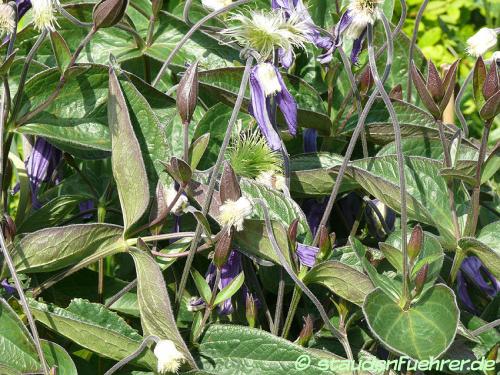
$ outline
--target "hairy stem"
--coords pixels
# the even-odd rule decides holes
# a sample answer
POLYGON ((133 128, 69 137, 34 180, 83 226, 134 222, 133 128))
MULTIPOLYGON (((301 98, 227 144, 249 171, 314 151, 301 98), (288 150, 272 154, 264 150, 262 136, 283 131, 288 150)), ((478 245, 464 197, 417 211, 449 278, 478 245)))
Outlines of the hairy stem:
MULTIPOLYGON (((407 71, 410 72, 411 70, 411 65, 413 61, 414 52, 418 35, 419 24, 420 24, 424 11, 429 1, 430 0, 424 0, 421 5, 416 18, 409 50, 408 69, 407 71)), ((407 102, 411 104, 412 94, 412 81, 411 76, 408 72, 407 87, 407 102)))
POLYGON ((127 364, 131 361, 138 357, 144 350, 150 342, 154 342, 157 343, 160 341, 159 337, 155 336, 147 336, 142 342, 136 351, 135 351, 120 361, 118 362, 107 371, 104 375, 111 375, 127 364))
POLYGON ((455 100, 455 111, 457 118, 458 118, 465 136, 467 138, 469 135, 469 131, 468 127, 467 122, 461 110, 461 103, 466 90, 468 85, 470 82, 473 76, 473 69, 472 69, 467 76, 459 91, 455 100))

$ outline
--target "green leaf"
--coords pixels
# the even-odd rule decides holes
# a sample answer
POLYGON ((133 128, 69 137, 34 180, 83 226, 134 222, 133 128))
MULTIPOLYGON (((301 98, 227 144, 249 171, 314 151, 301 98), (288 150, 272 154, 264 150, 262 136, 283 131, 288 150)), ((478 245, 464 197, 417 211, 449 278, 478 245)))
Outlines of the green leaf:
POLYGON ((500 253, 496 247, 496 250, 492 248, 480 240, 470 237, 463 237, 458 242, 459 247, 464 250, 469 254, 471 253, 477 256, 486 267, 495 277, 500 279, 500 253))
POLYGON ((446 285, 440 284, 432 288, 408 309, 405 311, 388 296, 378 289, 368 295, 363 306, 364 315, 371 330, 382 343, 390 350, 398 354, 405 355, 418 360, 427 360, 431 357, 437 358, 447 350, 452 343, 456 334, 458 322, 459 312, 453 292, 446 285))
POLYGON ((122 209, 123 215, 125 235, 136 222, 138 222, 145 213, 150 203, 148 178, 139 142, 135 134, 125 98, 122 91, 114 69, 110 67, 109 83, 108 123, 110 127, 112 143, 112 163, 113 175, 115 179, 122 209))
MULTIPOLYGON (((244 225, 244 229, 245 230, 233 233, 233 239, 242 252, 253 259, 262 259, 277 264, 281 263, 272 247, 265 225, 264 221, 258 220, 245 220, 244 225)), ((290 256, 288 250, 288 237, 287 232, 281 223, 272 220, 273 232, 279 246, 287 260, 290 262, 290 256)))
POLYGON ((191 274, 195 283, 197 289, 204 301, 207 303, 210 301, 211 297, 211 291, 210 287, 205 279, 196 269, 192 269, 191 274))
POLYGON ((68 375, 78 375, 77 369, 73 361, 70 356, 63 347, 55 343, 45 340, 41 340, 41 344, 47 363, 50 368, 56 367, 58 373, 68 375))
POLYGON ((52 31, 50 34, 50 39, 54 53, 55 58, 60 71, 63 73, 69 65, 71 60, 72 56, 71 52, 66 42, 62 36, 56 31, 52 31))
POLYGON ((191 167, 194 171, 196 169, 204 154, 210 141, 210 133, 205 133, 198 137, 191 145, 189 151, 189 158, 191 167))
POLYGON ((373 284, 367 276, 352 267, 337 261, 327 261, 314 266, 306 275, 303 280, 305 284, 314 283, 321 284, 329 289, 334 293, 347 300, 361 306, 365 298, 374 288, 373 284))
MULTIPOLYGON (((282 75, 285 84, 296 101, 298 108, 298 125, 302 127, 313 128, 317 129, 328 135, 331 129, 331 122, 327 115, 323 102, 317 91, 302 79, 288 74, 283 73, 282 75)), ((203 71, 199 72, 199 82, 200 98, 209 105, 214 105, 219 102, 227 104, 232 107, 236 99, 244 69, 243 67, 236 67, 232 68, 225 68, 203 71)), ((249 89, 247 90, 242 108, 244 109, 248 108, 250 96, 249 89)), ((278 124, 286 126, 282 114, 278 110, 278 124)))
MULTIPOLYGON (((281 192, 246 178, 240 178, 240 187, 243 195, 251 199, 263 199, 266 203, 271 220, 279 221, 287 228, 295 219, 299 219, 298 236, 306 243, 312 242, 312 235, 305 215, 299 205, 292 199, 286 196, 281 192)), ((254 214, 260 219, 264 219, 264 215, 261 207, 257 204, 254 208, 254 214)))
POLYGON ((221 290, 217 295, 214 302, 214 306, 216 306, 221 303, 228 299, 229 299, 240 289, 243 284, 245 279, 244 274, 242 271, 241 273, 232 280, 231 281, 228 285, 221 290))
POLYGON ((41 367, 36 349, 30 334, 25 327, 20 319, 14 311, 4 299, 0 299, 0 370, 4 371, 1 366, 5 366, 13 373, 17 374, 23 372, 32 372, 40 370, 41 367))
MULTIPOLYGON (((35 319, 47 327, 81 346, 90 350, 102 356, 116 360, 121 360, 136 350, 144 339, 119 316, 102 305, 81 299, 74 299, 69 306, 65 309, 49 304, 45 304, 33 300, 29 301, 30 307, 35 319)), ((150 350, 145 350, 134 362, 139 365, 151 369, 156 368, 156 358, 150 350)))
POLYGON ((286 375, 303 373, 296 367, 297 359, 306 356, 310 358, 310 365, 303 368, 308 375, 325 374, 335 374, 331 370, 319 367, 318 362, 323 359, 327 363, 338 358, 330 353, 318 350, 309 350, 262 330, 234 325, 211 325, 201 338, 199 348, 199 356, 203 370, 218 373, 248 373, 250 368, 252 373, 256 373, 264 375, 286 375))
MULTIPOLYGON (((447 249, 455 249, 456 243, 453 221, 449 204, 446 180, 440 174, 441 163, 431 159, 416 157, 404 157, 404 166, 406 185, 407 211, 410 219, 435 226, 439 230, 441 243, 447 249)), ((363 189, 373 195, 394 210, 400 212, 401 206, 400 197, 399 178, 396 154, 386 156, 364 159, 354 161, 346 171, 347 175, 354 179, 363 189)), ((464 191, 457 187, 454 192, 459 217, 466 212, 468 197, 464 191)))
POLYGON ((17 272, 24 273, 51 272, 76 263, 90 256, 107 255, 118 252, 123 250, 123 245, 120 240, 124 228, 110 224, 99 224, 78 224, 44 229, 34 232, 14 241, 10 248, 11 255, 17 272))
POLYGON ((133 259, 136 268, 137 280, 137 295, 141 317, 141 323, 144 335, 153 335, 173 341, 177 349, 183 353, 191 367, 195 368, 197 367, 177 328, 175 318, 173 314, 164 278, 158 265, 152 257, 147 253, 136 248, 130 248, 129 252, 133 259))
POLYGON ((86 199, 80 196, 70 196, 66 195, 57 197, 45 204, 39 209, 32 212, 18 228, 17 233, 26 233, 31 232, 45 228, 60 225, 62 221, 70 215, 78 207, 78 203, 86 199))
POLYGON ((10 152, 8 156, 14 168, 17 173, 17 177, 19 184, 20 195, 19 196, 19 201, 16 212, 15 221, 16 226, 18 226, 23 222, 26 211, 27 206, 30 199, 30 189, 29 180, 24 162, 16 155, 10 152))

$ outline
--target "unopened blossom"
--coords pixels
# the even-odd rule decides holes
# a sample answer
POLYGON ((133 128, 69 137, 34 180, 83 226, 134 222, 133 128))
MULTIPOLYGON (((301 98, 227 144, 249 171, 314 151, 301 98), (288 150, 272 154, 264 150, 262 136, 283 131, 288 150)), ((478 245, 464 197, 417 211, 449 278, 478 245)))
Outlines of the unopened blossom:
POLYGON ((253 206, 251 202, 248 198, 242 196, 237 201, 230 200, 226 200, 220 207, 219 221, 222 226, 234 227, 237 232, 243 230, 243 224, 244 220, 252 215, 253 206))
POLYGON ((39 31, 55 31, 55 25, 57 25, 57 22, 55 14, 57 2, 58 0, 31 0, 32 7, 32 11, 34 27, 39 31))
POLYGON ((15 10, 10 4, 2 3, 0 6, 0 34, 4 35, 5 34, 10 35, 15 31, 16 27, 16 17, 15 10))
POLYGON ((270 106, 270 99, 274 98, 284 117, 291 135, 296 135, 297 129, 297 104, 285 85, 282 77, 277 68, 269 63, 261 63, 252 68, 250 75, 251 107, 251 113, 255 118, 262 134, 264 136, 272 150, 277 150, 281 149, 281 139, 274 127, 271 119, 270 106))
POLYGON ((334 32, 334 42, 332 48, 320 58, 322 63, 326 63, 331 61, 332 55, 336 48, 342 44, 343 37, 353 40, 353 44, 351 54, 351 63, 356 64, 362 49, 363 43, 367 33, 367 29, 369 24, 373 25, 378 18, 380 10, 379 5, 384 1, 378 0, 351 0, 347 9, 342 15, 340 20, 335 27, 334 32))
POLYGON ((314 266, 316 262, 316 258, 319 252, 319 248, 317 247, 312 246, 299 243, 297 243, 296 253, 298 257, 300 263, 308 267, 312 267, 314 266))
MULTIPOLYGON (((278 9, 283 11, 287 19, 294 17, 300 19, 306 24, 305 35, 309 42, 313 43, 317 48, 328 49, 332 46, 333 42, 332 38, 328 36, 322 36, 318 28, 314 23, 307 9, 301 0, 272 0, 271 5, 272 9, 278 10, 278 9)), ((283 67, 288 68, 293 64, 293 51, 287 51, 279 47, 278 52, 280 62, 283 67)))
POLYGON ((467 51, 470 55, 474 57, 478 57, 483 55, 489 50, 493 48, 497 45, 497 33, 494 29, 486 28, 481 28, 479 31, 467 40, 467 51))
POLYGON ((181 365, 185 360, 185 356, 177 349, 173 341, 169 340, 160 340, 156 345, 154 349, 154 353, 157 358, 158 364, 157 371, 161 374, 170 373, 174 373, 178 371, 181 365))
POLYGON ((25 161, 26 169, 29 179, 31 190, 33 208, 39 208, 41 205, 38 200, 37 195, 42 183, 50 181, 53 174, 60 162, 62 157, 62 154, 60 150, 53 146, 44 139, 40 137, 38 137, 29 156, 25 161))
POLYGON ((479 312, 473 301, 471 296, 476 294, 485 297, 489 300, 494 299, 500 290, 500 283, 488 270, 476 256, 469 256, 463 261, 457 276, 457 294, 459 298, 468 310, 474 313, 479 312))
POLYGON ((213 11, 216 11, 226 7, 232 3, 232 0, 202 0, 202 5, 206 8, 213 11))

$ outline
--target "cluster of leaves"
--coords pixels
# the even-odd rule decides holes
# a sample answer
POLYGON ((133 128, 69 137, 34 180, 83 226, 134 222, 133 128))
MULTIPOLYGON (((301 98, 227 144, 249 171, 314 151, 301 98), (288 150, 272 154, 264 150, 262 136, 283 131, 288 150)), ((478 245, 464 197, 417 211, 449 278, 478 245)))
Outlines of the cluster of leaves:
MULTIPOLYGON (((415 46, 413 73, 409 71, 410 39, 402 32, 394 37, 394 63, 385 84, 400 125, 406 190, 401 194, 394 129, 387 106, 377 97, 364 123, 369 156, 364 158, 361 144, 354 151, 327 226, 318 227, 319 249, 314 267, 299 264, 296 254, 297 244, 314 245, 313 221, 319 221, 340 171, 345 148, 359 119, 343 64, 336 55, 327 72, 316 61, 317 50, 301 51, 283 79, 298 105, 298 136, 280 131, 291 160, 267 148, 248 109, 250 95, 247 89, 236 120, 233 115, 245 69, 237 47, 221 42, 212 28, 195 31, 170 62, 167 73, 154 80, 164 62, 191 28, 183 17, 184 2, 168 1, 159 12, 149 0, 131 0, 120 26, 98 29, 84 47, 75 65, 70 58, 89 31, 58 15, 58 29, 43 39, 27 20, 18 31, 15 49, 1 67, 5 100, 10 100, 3 131, 2 202, 6 247, 20 281, 41 340, 26 329, 22 295, 12 289, 16 276, 2 257, 0 300, 0 373, 10 374, 42 372, 41 351, 48 367, 60 374, 101 374, 136 351, 149 335, 172 341, 185 358, 180 371, 191 374, 298 373, 297 358, 309 356, 308 374, 333 373, 318 364, 323 360, 334 361, 352 355, 356 360, 407 356, 413 359, 496 359, 500 334, 487 324, 499 318, 500 299, 479 289, 485 283, 498 289, 495 278, 500 278, 500 202, 496 177, 500 164, 496 149, 483 155, 475 139, 462 137, 454 125, 440 123, 427 110, 432 103, 418 97, 433 89, 414 83, 412 103, 406 102, 406 81, 427 68, 423 53, 415 46), (65 155, 33 198, 27 163, 30 142, 43 138, 65 155), (241 263, 231 282, 219 291, 202 276, 212 264, 226 263, 228 249, 241 253, 241 263), (219 213, 220 206, 241 196, 255 203, 251 217, 245 219, 241 232, 224 226, 219 213), (460 264, 469 257, 478 258, 493 279, 474 284, 460 264), (409 217, 410 259, 404 259, 399 215, 404 210, 409 217), (261 172, 284 173, 289 189, 257 181, 261 172), (318 133, 318 152, 303 153, 304 129, 312 129, 318 133), (475 198, 480 204, 478 230, 469 229, 475 198), (185 195, 190 208, 175 210, 171 201, 185 195), (443 136, 451 146, 452 162, 444 165, 443 136), (236 121, 227 150, 223 150, 228 124, 236 121), (472 296, 474 307, 457 298, 457 294, 472 296), (224 303, 232 301, 230 314, 219 314, 224 303), (392 211, 398 217, 393 227, 384 213, 392 211), (26 62, 37 40, 41 42, 32 61, 26 62), (168 194, 175 185, 180 194, 175 199, 168 194), (458 291, 457 276, 465 280, 458 291)), ((318 26, 331 30, 340 15, 341 1, 309 0, 310 13, 318 26)), ((159 369, 153 346, 148 346, 119 371, 123 374, 154 374, 159 369)), ((490 71, 477 62, 473 93, 480 108, 495 94, 481 89, 490 71)), ((65 10, 81 21, 92 22, 92 3, 64 3, 65 10)), ((387 56, 383 28, 377 23, 375 30, 378 71, 383 71, 387 56)), ((364 52, 354 72, 357 78, 367 77, 368 58, 364 52)), ((201 4, 191 4, 191 23, 208 14, 201 4)), ((385 0, 383 12, 397 23, 396 2, 385 0)), ((221 16, 205 26, 217 27, 231 21, 221 16)), ((258 0, 250 6, 268 10, 269 2, 258 0)), ((364 104, 369 90, 361 91, 364 104)))

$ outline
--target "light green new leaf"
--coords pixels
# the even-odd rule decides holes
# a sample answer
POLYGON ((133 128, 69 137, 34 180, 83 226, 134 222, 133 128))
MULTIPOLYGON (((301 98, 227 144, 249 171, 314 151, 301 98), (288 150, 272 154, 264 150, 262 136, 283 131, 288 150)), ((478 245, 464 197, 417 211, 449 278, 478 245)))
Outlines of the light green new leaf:
POLYGON ((211 296, 211 291, 210 287, 205 279, 196 269, 193 269, 190 271, 192 276, 195 283, 196 288, 205 302, 209 303, 211 296))
POLYGON ((395 302, 381 290, 377 289, 368 295, 363 306, 364 315, 371 330, 382 343, 391 351, 419 360, 427 360, 431 357, 437 358, 445 352, 453 342, 457 329, 459 313, 454 293, 445 285, 439 284, 429 290, 413 304, 405 311, 395 302))
POLYGON ((47 363, 50 368, 57 368, 57 373, 71 375, 78 375, 77 369, 73 361, 70 356, 64 348, 56 343, 44 340, 41 340, 41 344, 47 363))
POLYGON ((231 282, 218 293, 214 302, 214 306, 216 306, 221 303, 232 297, 241 287, 243 284, 245 279, 244 274, 242 271, 238 276, 234 278, 231 282))
POLYGON ((142 155, 140 145, 134 132, 134 129, 130 117, 128 107, 117 77, 114 68, 110 67, 109 80, 108 119, 111 134, 112 146, 112 163, 113 175, 115 179, 123 215, 125 235, 133 225, 138 222, 145 213, 150 203, 148 176, 142 155))

